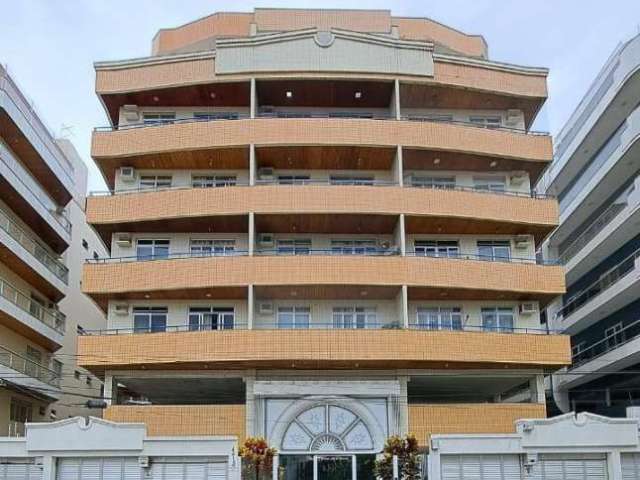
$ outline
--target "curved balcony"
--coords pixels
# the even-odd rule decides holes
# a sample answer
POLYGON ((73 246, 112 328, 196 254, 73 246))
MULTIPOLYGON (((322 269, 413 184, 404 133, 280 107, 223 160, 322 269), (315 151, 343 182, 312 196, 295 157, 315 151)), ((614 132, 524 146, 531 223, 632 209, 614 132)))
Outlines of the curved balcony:
POLYGON ((538 242, 557 226, 557 202, 553 199, 462 189, 435 189, 403 187, 392 185, 260 185, 249 187, 191 188, 175 188, 159 191, 136 191, 113 195, 92 196, 87 199, 87 219, 108 243, 114 231, 149 231, 156 224, 177 232, 182 223, 189 222, 191 231, 195 228, 197 221, 215 218, 220 222, 253 213, 257 215, 366 215, 386 216, 404 214, 408 217, 407 230, 422 228, 426 223, 439 223, 439 227, 454 233, 476 233, 533 234, 538 242))
POLYGON ((180 168, 181 164, 197 155, 254 144, 258 146, 307 146, 312 145, 333 146, 392 147, 400 145, 408 149, 448 152, 507 160, 518 163, 518 169, 539 172, 552 158, 551 138, 547 135, 536 135, 523 132, 484 128, 472 125, 440 122, 362 118, 259 118, 249 119, 203 121, 195 119, 144 127, 115 130, 108 128, 94 131, 92 141, 92 155, 112 186, 115 169, 125 164, 139 168, 155 168, 159 165, 180 168))
POLYGON ((403 329, 360 330, 322 330, 236 330, 150 333, 139 335, 88 335, 78 337, 78 361, 80 366, 98 372, 108 369, 129 368, 243 368, 267 367, 272 368, 368 368, 432 368, 472 366, 494 368, 534 366, 552 369, 570 363, 569 337, 558 335, 521 334, 456 331, 432 331, 403 329))
POLYGON ((306 255, 286 256, 278 255, 240 256, 236 251, 234 256, 205 257, 188 254, 148 261, 138 261, 134 258, 117 258, 92 261, 84 266, 82 286, 85 292, 105 307, 109 299, 146 298, 156 294, 165 299, 178 298, 210 297, 218 289, 227 289, 242 293, 249 285, 262 286, 301 286, 310 285, 351 287, 364 285, 389 287, 406 285, 420 299, 438 299, 443 291, 452 292, 452 298, 467 299, 488 299, 535 300, 545 303, 564 292, 564 276, 561 266, 537 265, 533 259, 511 259, 507 261, 487 261, 483 258, 466 255, 452 258, 421 257, 390 255, 306 255))

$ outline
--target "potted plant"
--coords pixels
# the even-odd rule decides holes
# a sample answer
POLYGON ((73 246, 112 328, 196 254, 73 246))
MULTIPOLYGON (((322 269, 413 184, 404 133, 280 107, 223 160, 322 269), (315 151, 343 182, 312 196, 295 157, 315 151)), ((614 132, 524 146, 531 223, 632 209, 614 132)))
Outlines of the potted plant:
POLYGON ((270 448, 265 438, 261 437, 248 437, 244 442, 239 451, 242 463, 242 479, 264 480, 271 479, 273 464, 273 459, 277 452, 276 448, 270 448))
POLYGON ((409 434, 405 437, 395 436, 388 437, 383 450, 382 458, 376 460, 375 467, 375 473, 377 477, 383 480, 393 480, 393 457, 397 455, 398 461, 398 475, 399 480, 421 480, 421 475, 420 466, 421 460, 419 456, 418 443, 414 435, 409 434))

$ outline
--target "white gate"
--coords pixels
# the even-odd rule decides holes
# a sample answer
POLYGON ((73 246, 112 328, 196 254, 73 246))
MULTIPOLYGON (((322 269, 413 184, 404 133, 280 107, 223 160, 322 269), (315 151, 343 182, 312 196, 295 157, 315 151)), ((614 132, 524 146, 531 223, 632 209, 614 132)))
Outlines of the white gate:
POLYGON ((541 455, 538 461, 533 467, 529 478, 532 480, 607 480, 608 477, 606 455, 584 455, 541 455))
POLYGON ((479 480, 521 480, 521 475, 520 456, 512 454, 510 455, 442 455, 440 459, 441 465, 441 480, 466 480, 470 479, 479 480))
POLYGON ((630 453, 621 455, 622 471, 622 476, 623 480, 640 480, 640 453, 630 453))
POLYGON ((41 466, 36 465, 32 462, 27 462, 23 459, 16 459, 14 460, 10 459, 0 459, 0 480, 41 480, 43 472, 41 466))

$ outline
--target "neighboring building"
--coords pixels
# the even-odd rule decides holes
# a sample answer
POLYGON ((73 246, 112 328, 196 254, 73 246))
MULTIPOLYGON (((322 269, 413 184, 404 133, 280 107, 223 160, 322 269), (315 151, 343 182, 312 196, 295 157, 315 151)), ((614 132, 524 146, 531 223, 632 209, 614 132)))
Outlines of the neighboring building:
POLYGON ((638 260, 640 249, 640 181, 640 36, 636 36, 616 49, 559 135, 554 161, 540 183, 542 190, 558 196, 560 208, 560 225, 545 243, 546 256, 560 259, 565 268, 567 293, 548 308, 549 327, 570 334, 572 342, 572 367, 552 378, 554 401, 562 411, 587 411, 610 416, 624 416, 626 407, 640 404, 640 290, 638 280, 638 260))
MULTIPOLYGON (((5 69, 0 67, 0 433, 11 436, 23 435, 26 422, 47 421, 58 418, 63 410, 65 415, 77 415, 83 410, 55 405, 57 400, 70 404, 86 401, 85 397, 65 396, 66 386, 75 386, 72 378, 67 378, 75 369, 75 326, 78 314, 91 320, 94 329, 104 322, 104 314, 80 293, 79 275, 82 259, 75 247, 75 234, 81 230, 88 231, 82 208, 86 181, 86 166, 68 154, 70 146, 66 141, 56 141, 5 69), (81 311, 66 308, 65 296, 75 303, 80 296, 86 307, 81 311)), ((92 391, 76 389, 75 393, 99 395, 101 385, 97 380, 92 391)), ((100 240, 90 231, 93 245, 101 245, 100 240)), ((98 256, 103 248, 97 248, 98 256)))
POLYGON ((107 329, 78 338, 78 363, 105 380, 106 420, 144 423, 151 437, 264 435, 280 452, 279 463, 291 480, 319 477, 330 466, 349 472, 344 478, 369 478, 373 460, 389 435, 414 432, 425 450, 431 433, 513 433, 516 418, 546 418, 543 375, 569 363, 569 338, 548 333, 540 321, 540 309, 564 291, 563 268, 535 261, 538 245, 557 225, 557 202, 530 190, 553 156, 550 136, 529 130, 546 97, 547 70, 490 61, 482 37, 467 35, 427 19, 393 17, 386 11, 282 10, 257 9, 252 13, 220 13, 156 35, 153 57, 96 64, 96 89, 111 124, 94 132, 91 151, 111 190, 87 198, 87 218, 111 250, 109 257, 87 263, 81 287, 107 314, 107 329))

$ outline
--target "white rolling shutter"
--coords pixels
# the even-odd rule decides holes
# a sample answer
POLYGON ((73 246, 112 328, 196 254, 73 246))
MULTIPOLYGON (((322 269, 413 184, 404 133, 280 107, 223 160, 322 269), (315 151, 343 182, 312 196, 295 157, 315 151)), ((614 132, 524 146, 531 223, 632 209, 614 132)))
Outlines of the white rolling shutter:
POLYGON ((632 453, 628 454, 621 454, 622 472, 622 476, 623 480, 640 480, 640 454, 636 453, 632 453))
POLYGON ((533 467, 529 478, 532 480, 608 480, 606 456, 602 455, 583 455, 559 456, 541 455, 538 461, 533 467))
POLYGON ((42 467, 36 465, 32 462, 26 462, 22 459, 17 459, 13 461, 10 459, 4 460, 0 464, 0 480, 42 480, 42 467))
POLYGON ((162 457, 156 457, 151 459, 151 474, 150 479, 155 480, 227 480, 227 463, 224 461, 220 461, 204 458, 187 459, 183 457, 178 458, 162 457))
POLYGON ((137 457, 95 457, 93 458, 62 458, 58 459, 56 479, 59 480, 141 480, 143 475, 139 466, 137 457))
POLYGON ((441 455, 441 476, 442 480, 522 480, 519 455, 441 455))

